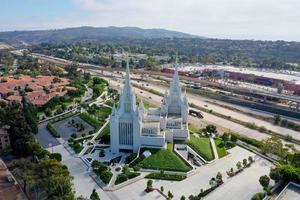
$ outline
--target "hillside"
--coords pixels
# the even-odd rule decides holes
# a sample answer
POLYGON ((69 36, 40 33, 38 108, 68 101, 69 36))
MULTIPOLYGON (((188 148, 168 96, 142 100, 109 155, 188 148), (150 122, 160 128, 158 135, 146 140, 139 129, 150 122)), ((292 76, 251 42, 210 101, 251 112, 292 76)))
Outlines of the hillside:
POLYGON ((63 42, 65 43, 85 41, 89 41, 93 40, 98 41, 110 39, 118 40, 119 39, 144 39, 167 38, 199 38, 199 36, 192 35, 185 33, 173 31, 162 29, 145 29, 134 27, 89 27, 85 26, 87 27, 70 28, 51 30, 22 31, 0 32, 0 41, 4 41, 8 43, 27 43, 31 44, 46 43, 59 43, 63 42))

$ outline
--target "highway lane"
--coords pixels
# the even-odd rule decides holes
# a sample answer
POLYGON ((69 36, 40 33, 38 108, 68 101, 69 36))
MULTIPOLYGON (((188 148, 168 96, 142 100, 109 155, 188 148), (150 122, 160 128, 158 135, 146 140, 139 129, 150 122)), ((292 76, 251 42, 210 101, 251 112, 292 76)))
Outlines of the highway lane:
MULTIPOLYGON (((207 109, 210 109, 219 113, 224 114, 233 118, 238 119, 245 122, 254 123, 259 126, 263 126, 268 129, 280 134, 284 135, 290 135, 294 138, 298 140, 300 140, 300 133, 296 131, 282 127, 274 125, 274 124, 249 116, 245 114, 240 113, 208 102, 199 95, 198 95, 187 93, 187 98, 188 96, 189 103, 193 103, 199 106, 204 107, 207 109)), ((147 87, 153 89, 162 93, 164 93, 167 88, 167 87, 161 85, 155 84, 150 83, 142 81, 137 81, 133 80, 132 82, 141 86, 147 87)), ((215 117, 214 120, 218 120, 215 117)), ((229 127, 233 127, 231 126, 226 126, 229 127)))
MULTIPOLYGON (((258 131, 254 130, 233 122, 214 115, 209 113, 202 112, 204 117, 203 119, 195 118, 197 117, 189 116, 189 117, 188 121, 195 127, 199 128, 203 128, 207 125, 209 124, 213 124, 217 126, 218 127, 218 131, 222 133, 224 132, 233 131, 245 136, 259 140, 261 140, 266 139, 272 137, 268 134, 262 133, 258 131)), ((155 105, 159 106, 161 102, 162 98, 162 97, 138 88, 137 87, 133 87, 135 91, 136 96, 139 98, 149 102, 154 105, 155 105)), ((118 91, 122 91, 123 85, 123 81, 121 80, 113 80, 109 78, 105 77, 102 77, 107 80, 108 80, 111 87, 117 89, 118 91)), ((296 149, 300 150, 300 145, 283 141, 284 144, 292 144, 294 145, 296 149)), ((149 87, 153 88, 153 84, 148 86, 149 87)), ((132 82, 136 82, 133 79, 132 82)), ((197 109, 192 108, 196 111, 197 109)))

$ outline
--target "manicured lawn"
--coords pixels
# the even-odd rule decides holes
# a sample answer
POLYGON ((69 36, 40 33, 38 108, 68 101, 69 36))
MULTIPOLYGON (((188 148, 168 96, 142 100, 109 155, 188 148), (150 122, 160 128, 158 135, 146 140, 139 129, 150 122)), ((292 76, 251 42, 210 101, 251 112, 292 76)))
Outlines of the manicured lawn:
POLYGON ((101 125, 99 121, 98 119, 97 121, 97 118, 90 114, 86 112, 85 113, 81 113, 79 116, 80 118, 92 126, 96 129, 99 129, 101 125))
POLYGON ((195 151, 201 156, 205 159, 209 161, 214 159, 213 153, 212 151, 210 142, 208 137, 200 137, 202 136, 197 137, 193 135, 191 135, 189 141, 186 141, 187 144, 195 151))
POLYGON ((227 152, 221 139, 218 138, 214 140, 215 142, 216 147, 218 155, 219 155, 219 158, 223 157, 227 155, 227 152))
POLYGON ((110 141, 110 124, 108 123, 103 129, 97 139, 98 139, 100 138, 102 142, 107 143, 111 142, 110 141))
POLYGON ((145 168, 161 170, 178 171, 188 171, 191 169, 171 150, 171 146, 169 145, 167 150, 165 149, 158 150, 154 149, 150 149, 150 151, 152 155, 140 162, 141 166, 141 167, 145 168))
POLYGON ((199 132, 199 129, 190 124, 188 126, 189 131, 195 133, 195 132, 199 132))

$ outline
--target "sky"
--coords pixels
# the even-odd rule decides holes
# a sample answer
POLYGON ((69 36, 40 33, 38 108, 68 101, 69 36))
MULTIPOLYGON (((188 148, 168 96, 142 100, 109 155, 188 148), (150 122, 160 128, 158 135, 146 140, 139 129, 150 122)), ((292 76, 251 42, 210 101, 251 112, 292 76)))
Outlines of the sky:
POLYGON ((189 33, 202 36, 215 38, 234 39, 278 40, 300 41, 300 0, 0 0, 0 31, 27 30, 54 29, 70 27, 87 26, 103 27, 108 26, 134 26, 144 28, 161 28, 189 33))

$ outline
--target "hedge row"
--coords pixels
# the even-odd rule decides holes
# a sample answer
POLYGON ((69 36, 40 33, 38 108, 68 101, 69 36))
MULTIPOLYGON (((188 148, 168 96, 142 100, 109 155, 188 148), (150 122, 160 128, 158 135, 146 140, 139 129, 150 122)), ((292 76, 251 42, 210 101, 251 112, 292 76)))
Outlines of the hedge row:
POLYGON ((50 121, 47 125, 47 128, 53 137, 59 138, 60 136, 60 135, 53 126, 53 125, 50 121))
POLYGON ((157 173, 151 173, 146 176, 145 177, 145 178, 154 179, 168 180, 175 181, 180 181, 185 179, 186 177, 185 175, 175 174, 158 173, 157 173))

